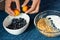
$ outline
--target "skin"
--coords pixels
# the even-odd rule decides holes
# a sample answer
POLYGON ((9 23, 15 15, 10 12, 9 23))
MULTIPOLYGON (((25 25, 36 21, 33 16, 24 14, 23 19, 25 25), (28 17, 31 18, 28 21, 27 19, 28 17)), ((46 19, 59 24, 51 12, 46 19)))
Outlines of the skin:
POLYGON ((20 5, 19 0, 6 0, 5 3, 5 10, 9 15, 14 16, 14 14, 13 9, 12 11, 10 7, 11 3, 11 2, 15 2, 16 4, 16 8, 17 6, 16 10, 17 8, 20 12, 20 5))
MULTIPOLYGON (((9 15, 14 16, 14 12, 11 10, 10 6, 12 1, 16 2, 17 9, 20 11, 20 7, 19 3, 20 5, 19 0, 6 0, 5 3, 5 10, 9 15)), ((32 4, 30 9, 25 12, 27 15, 27 13, 32 14, 37 13, 39 10, 40 0, 32 0, 33 3, 32 4)), ((29 0, 25 0, 25 1, 22 6, 22 7, 26 5, 28 5, 26 4, 30 1, 29 0)))
MULTIPOLYGON (((32 0, 33 3, 32 4, 31 8, 26 12, 25 13, 33 14, 38 12, 39 10, 40 0, 32 0)), ((28 5, 26 4, 30 1, 29 0, 25 0, 25 1, 22 6, 22 7, 26 5, 28 5)))

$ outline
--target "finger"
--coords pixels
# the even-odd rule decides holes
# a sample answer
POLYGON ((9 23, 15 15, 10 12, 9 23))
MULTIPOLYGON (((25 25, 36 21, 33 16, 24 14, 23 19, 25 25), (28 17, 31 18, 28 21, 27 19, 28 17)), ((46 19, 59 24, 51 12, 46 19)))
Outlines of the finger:
POLYGON ((34 10, 38 1, 33 1, 31 8, 26 12, 24 13, 28 13, 34 10))
POLYGON ((23 4, 22 3, 22 7, 28 4, 29 0, 25 0, 23 4))
POLYGON ((7 14, 12 15, 10 16, 15 16, 13 15, 9 12, 10 11, 5 10, 7 14))
POLYGON ((34 11, 30 12, 30 14, 37 13, 39 10, 40 4, 40 0, 39 0, 36 8, 34 11))
POLYGON ((7 0, 5 2, 5 7, 9 7, 8 6, 10 7, 11 1, 7 0))
POLYGON ((5 10, 9 15, 14 16, 14 12, 9 8, 5 8, 7 9, 5 10))
POLYGON ((10 12, 6 10, 5 11, 6 13, 12 16, 12 14, 10 14, 10 12))
POLYGON ((19 0, 15 0, 16 4, 18 10, 20 11, 20 5, 19 0))
POLYGON ((10 8, 11 1, 7 0, 5 2, 5 10, 9 15, 13 15, 13 13, 10 8))

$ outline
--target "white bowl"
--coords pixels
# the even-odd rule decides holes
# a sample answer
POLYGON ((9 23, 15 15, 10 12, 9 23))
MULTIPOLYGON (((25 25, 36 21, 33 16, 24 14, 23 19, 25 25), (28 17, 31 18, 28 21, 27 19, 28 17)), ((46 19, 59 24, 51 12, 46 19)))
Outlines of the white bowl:
POLYGON ((18 35, 24 32, 27 28, 29 24, 30 19, 28 15, 24 13, 21 13, 19 16, 13 17, 9 15, 10 16, 7 16, 3 22, 3 26, 5 30, 9 33, 14 35, 18 35), (8 29, 7 26, 11 23, 13 18, 24 18, 26 20, 27 24, 23 27, 19 29, 14 30, 12 29, 8 29))

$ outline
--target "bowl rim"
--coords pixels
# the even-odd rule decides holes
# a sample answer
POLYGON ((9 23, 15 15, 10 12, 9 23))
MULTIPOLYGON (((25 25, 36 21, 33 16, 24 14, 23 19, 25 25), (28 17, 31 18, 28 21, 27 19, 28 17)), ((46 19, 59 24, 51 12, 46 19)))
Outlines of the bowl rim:
MULTIPOLYGON (((9 15, 4 19, 3 23, 3 27, 7 29, 12 30, 19 30, 27 26, 28 24, 29 26, 30 19, 29 15, 25 14, 26 13, 22 13, 20 14, 24 14, 28 16, 29 20, 29 21, 26 25, 21 28, 17 29, 10 29, 6 27, 5 27, 4 22, 6 18, 10 16, 10 15, 9 15)), ((15 17, 13 16, 11 16, 11 17, 15 17)), ((17 16, 16 15, 16 17, 17 17, 17 16)))
MULTIPOLYGON (((45 10, 47 11, 43 11, 37 14, 34 19, 34 24, 36 28, 38 31, 42 31, 46 33, 59 33, 60 31, 56 32, 46 32, 37 28, 35 21, 37 16, 41 14, 41 15, 45 15, 42 13, 49 11, 51 11, 55 12, 60 13, 60 11, 54 10, 45 10)), ((45 14, 46 14, 47 13, 45 13, 45 14)))

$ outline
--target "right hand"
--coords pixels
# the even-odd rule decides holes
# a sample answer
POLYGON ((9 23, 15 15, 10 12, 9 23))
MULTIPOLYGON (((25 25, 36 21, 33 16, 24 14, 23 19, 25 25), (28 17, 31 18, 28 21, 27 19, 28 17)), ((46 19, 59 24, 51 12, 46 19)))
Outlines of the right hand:
POLYGON ((9 15, 14 16, 14 13, 10 6, 11 6, 11 2, 15 2, 16 4, 16 8, 17 6, 16 10, 17 8, 20 12, 20 5, 19 0, 6 0, 5 3, 5 10, 9 15))
MULTIPOLYGON (((34 14, 34 13, 38 13, 39 11, 40 4, 41 0, 32 0, 32 4, 30 8, 29 7, 29 11, 28 9, 25 13, 34 14)), ((26 4, 30 1, 29 0, 25 0, 25 1, 22 6, 22 7, 28 5, 26 4)))

